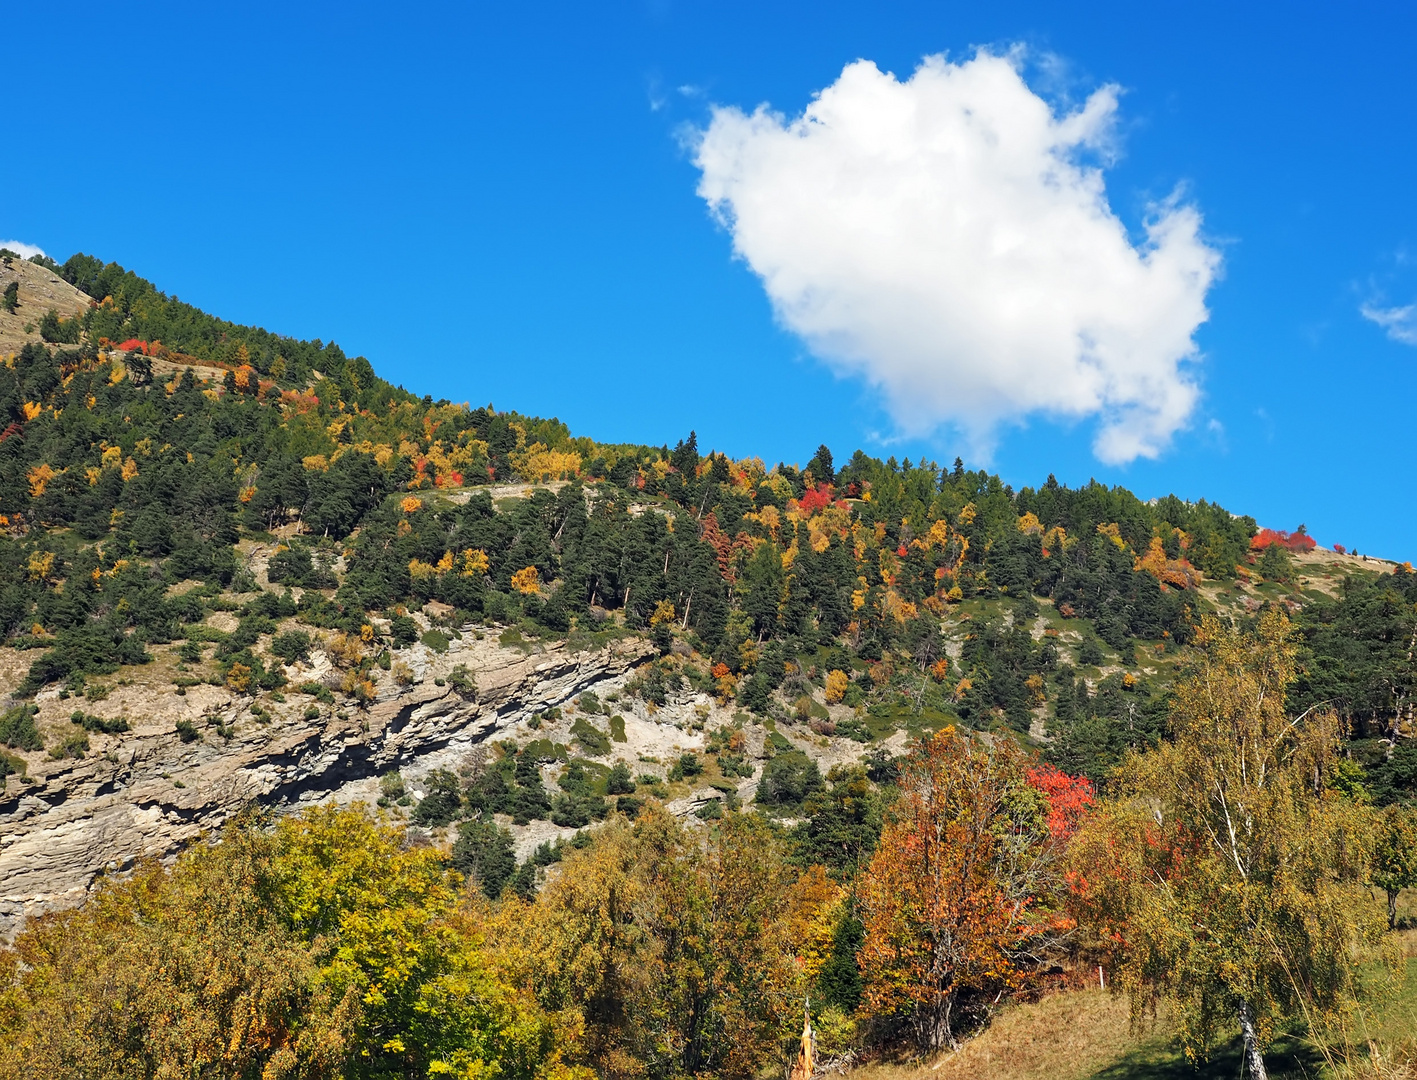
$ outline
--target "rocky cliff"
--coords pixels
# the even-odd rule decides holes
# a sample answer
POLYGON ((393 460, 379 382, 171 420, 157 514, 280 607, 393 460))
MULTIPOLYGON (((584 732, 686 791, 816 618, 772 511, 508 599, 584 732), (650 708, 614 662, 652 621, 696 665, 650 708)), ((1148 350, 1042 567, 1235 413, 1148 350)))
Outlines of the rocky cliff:
MULTIPOLYGON (((310 706, 304 696, 256 714, 224 687, 193 686, 181 696, 155 689, 152 679, 118 680, 99 706, 77 703, 127 721, 132 729, 119 735, 95 735, 85 757, 56 760, 34 753, 25 781, 11 776, 0 799, 0 936, 10 938, 29 916, 82 901, 99 875, 124 871, 143 858, 169 858, 204 831, 216 829, 249 802, 289 809, 319 801, 374 800, 380 775, 397 768, 414 779, 433 768, 454 766, 478 745, 589 689, 612 689, 655 650, 644 640, 631 637, 592 651, 572 651, 560 644, 528 650, 506 647, 469 633, 438 654, 420 644, 405 652, 415 678, 406 686, 386 679, 379 699, 367 709, 310 706), (476 679, 476 693, 460 693, 442 677, 461 663, 476 679)), ((51 690, 39 696, 41 728, 57 729, 75 703, 51 690)), ((322 655, 315 667, 297 674, 316 680, 330 672, 322 655)))

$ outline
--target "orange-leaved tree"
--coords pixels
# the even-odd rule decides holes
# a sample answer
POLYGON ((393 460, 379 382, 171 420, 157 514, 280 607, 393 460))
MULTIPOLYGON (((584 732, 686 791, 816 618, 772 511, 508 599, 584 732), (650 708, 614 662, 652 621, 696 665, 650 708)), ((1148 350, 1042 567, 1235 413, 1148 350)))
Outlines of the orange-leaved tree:
POLYGON ((900 797, 870 865, 857 884, 866 938, 858 956, 865 987, 865 1007, 875 1014, 908 1018, 922 1051, 956 1045, 955 1031, 963 1015, 976 1014, 1001 992, 1020 987, 1041 971, 1045 957, 1071 925, 1054 902, 1060 886, 1059 859, 1068 828, 1050 828, 1050 819, 1072 823, 1080 797, 1069 785, 1059 785, 1051 773, 1043 774, 1072 801, 1067 808, 1054 806, 1050 795, 1030 782, 1031 759, 1011 741, 975 739, 948 728, 921 742, 902 770, 900 797))

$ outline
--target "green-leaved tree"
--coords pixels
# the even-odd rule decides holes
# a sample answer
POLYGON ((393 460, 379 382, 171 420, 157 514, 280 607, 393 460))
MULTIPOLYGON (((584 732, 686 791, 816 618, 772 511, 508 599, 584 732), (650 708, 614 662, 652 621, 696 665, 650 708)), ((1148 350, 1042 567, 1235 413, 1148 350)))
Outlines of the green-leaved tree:
POLYGON ((1387 895, 1388 926, 1395 929, 1397 918, 1397 898, 1402 889, 1417 885, 1417 807, 1394 805, 1387 808, 1380 819, 1373 863, 1373 881, 1387 895))

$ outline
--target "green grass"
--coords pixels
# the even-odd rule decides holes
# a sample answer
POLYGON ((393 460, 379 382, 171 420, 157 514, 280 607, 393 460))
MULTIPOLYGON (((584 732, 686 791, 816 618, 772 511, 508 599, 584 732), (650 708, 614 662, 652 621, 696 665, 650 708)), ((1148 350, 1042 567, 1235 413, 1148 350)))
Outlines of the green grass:
MULTIPOLYGON (((1173 1036, 1155 1035, 1100 1069, 1086 1075, 1087 1080, 1227 1080, 1241 1076, 1242 1043, 1238 1035, 1222 1046, 1213 1048, 1206 1060, 1192 1063, 1173 1036)), ((1309 1080, 1320 1075, 1323 1063, 1319 1052, 1293 1036, 1284 1036, 1265 1053, 1265 1061, 1271 1080, 1309 1080)))
POLYGON ((594 757, 603 756, 609 752, 612 740, 603 732, 589 723, 585 718, 578 717, 571 727, 570 732, 574 739, 586 754, 594 757))

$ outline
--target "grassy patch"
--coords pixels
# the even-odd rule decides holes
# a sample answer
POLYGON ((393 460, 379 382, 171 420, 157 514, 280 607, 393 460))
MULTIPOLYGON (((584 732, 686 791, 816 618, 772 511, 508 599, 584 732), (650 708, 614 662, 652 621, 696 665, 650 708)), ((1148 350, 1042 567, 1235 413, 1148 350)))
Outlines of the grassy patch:
POLYGON ((593 757, 603 756, 609 752, 611 743, 610 737, 589 723, 585 718, 577 717, 570 730, 572 737, 585 753, 593 757))
POLYGON ((527 654, 537 649, 537 643, 533 640, 529 640, 524 636, 520 627, 512 626, 504 630, 498 637, 498 641, 503 647, 517 649, 527 654))
POLYGON ((961 1080, 988 1077, 992 1080, 1084 1080, 1138 1046, 1148 1034, 1131 1032, 1126 1001, 1097 990, 1051 996, 1037 1003, 1004 1008, 987 1029, 956 1052, 932 1061, 880 1063, 853 1071, 853 1080, 961 1080))
POLYGON ((618 640, 633 636, 633 632, 608 620, 593 628, 577 628, 564 635, 567 647, 573 651, 597 651, 606 647, 618 640))
MULTIPOLYGON (((1165 1019, 1133 1029, 1126 999, 1096 989, 1055 995, 1039 1002, 1003 1008, 987 1029, 963 1044, 960 1050, 933 1060, 895 1060, 869 1065, 852 1072, 853 1080, 963 1080, 981 1077, 999 1080, 1225 1080, 1240 1076, 1241 1040, 1237 1034, 1214 1048, 1206 1061, 1189 1061, 1165 1019)), ((1359 1054, 1365 1054, 1368 1039, 1400 1060, 1417 1052, 1417 956, 1408 960, 1408 980, 1395 996, 1375 1002, 1351 1036, 1359 1054)), ((1272 1080, 1335 1078, 1318 1048, 1295 1031, 1281 1036, 1266 1052, 1265 1058, 1272 1080)), ((1417 951, 1416 931, 1403 935, 1409 952, 1417 951)))

